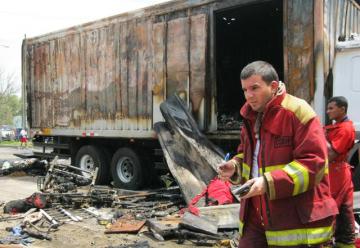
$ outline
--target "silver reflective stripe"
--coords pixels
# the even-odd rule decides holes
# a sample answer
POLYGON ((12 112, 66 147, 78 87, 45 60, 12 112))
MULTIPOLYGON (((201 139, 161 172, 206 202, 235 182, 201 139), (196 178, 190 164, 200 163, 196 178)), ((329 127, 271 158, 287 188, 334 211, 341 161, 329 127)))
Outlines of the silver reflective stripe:
POLYGON ((307 176, 308 176, 306 168, 305 168, 301 165, 295 162, 292 162, 285 166, 285 168, 283 169, 293 180, 294 184, 294 188, 293 195, 297 195, 306 191, 307 190, 308 182, 308 178, 304 178, 307 176))
POLYGON ((267 239, 269 245, 286 246, 298 245, 302 244, 307 245, 311 245, 323 243, 329 240, 332 236, 333 231, 332 230, 332 226, 327 227, 313 228, 303 229, 299 229, 283 231, 266 231, 266 235, 267 239))

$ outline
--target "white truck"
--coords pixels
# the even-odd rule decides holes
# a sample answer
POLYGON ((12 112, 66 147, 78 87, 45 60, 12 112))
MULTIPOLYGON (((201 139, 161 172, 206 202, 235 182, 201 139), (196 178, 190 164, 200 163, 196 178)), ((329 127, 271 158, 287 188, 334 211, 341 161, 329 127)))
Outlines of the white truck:
MULTIPOLYGON (((35 37, 24 39, 22 49, 22 73, 24 100, 24 107, 27 111, 27 123, 34 135, 32 144, 43 147, 43 152, 39 156, 50 159, 56 156, 71 157, 73 164, 83 169, 92 170, 99 168, 97 183, 107 183, 111 179, 118 188, 139 189, 167 169, 163 161, 162 151, 153 128, 155 123, 163 120, 160 110, 160 104, 176 92, 191 108, 191 113, 203 133, 214 143, 226 151, 235 151, 239 141, 239 132, 242 120, 238 110, 246 102, 239 80, 240 71, 249 62, 260 59, 270 62, 278 72, 281 79, 286 83, 288 92, 313 104, 317 113, 325 118, 324 84, 328 81, 335 52, 335 42, 341 36, 347 37, 352 33, 360 33, 360 6, 353 0, 182 0, 175 0, 147 8, 102 19, 35 37)), ((350 102, 351 109, 357 105, 350 102)))
POLYGON ((349 154, 348 159, 351 165, 354 166, 353 182, 354 182, 355 191, 360 191, 360 168, 359 164, 360 150, 360 99, 360 39, 356 39, 337 43, 336 51, 333 69, 333 79, 332 96, 343 96, 347 98, 349 104, 348 109, 348 115, 354 124, 356 132, 356 142, 349 154))

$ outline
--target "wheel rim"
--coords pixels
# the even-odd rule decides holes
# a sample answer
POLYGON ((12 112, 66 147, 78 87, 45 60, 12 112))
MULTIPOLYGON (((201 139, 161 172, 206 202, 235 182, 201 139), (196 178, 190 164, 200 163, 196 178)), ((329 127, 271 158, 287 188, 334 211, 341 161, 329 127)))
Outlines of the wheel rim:
POLYGON ((119 160, 116 166, 116 170, 120 180, 125 183, 128 183, 133 179, 134 175, 134 164, 132 160, 128 157, 124 157, 120 159, 119 160))
MULTIPOLYGON (((82 156, 80 160, 80 168, 85 170, 92 171, 90 172, 94 171, 95 167, 94 159, 89 155, 85 154, 87 155, 82 156)), ((89 173, 86 173, 82 172, 82 175, 86 177, 90 177, 89 173)))

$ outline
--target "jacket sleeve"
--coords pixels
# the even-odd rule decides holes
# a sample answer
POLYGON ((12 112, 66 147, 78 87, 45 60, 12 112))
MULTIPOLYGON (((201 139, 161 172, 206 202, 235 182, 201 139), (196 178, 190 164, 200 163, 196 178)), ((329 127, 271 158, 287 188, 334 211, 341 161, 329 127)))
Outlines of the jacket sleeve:
POLYGON ((345 125, 341 128, 338 128, 336 133, 331 140, 327 140, 330 142, 332 148, 335 152, 339 154, 346 153, 351 149, 354 143, 354 131, 352 127, 352 126, 345 125))
POLYGON ((244 156, 244 150, 243 152, 244 145, 244 141, 243 136, 244 128, 242 128, 240 134, 240 143, 237 148, 237 154, 233 157, 231 161, 233 164, 235 168, 235 172, 233 176, 230 178, 230 182, 233 184, 240 184, 241 182, 241 178, 242 172, 241 174, 242 169, 242 165, 244 156))
POLYGON ((292 156, 293 160, 286 164, 283 168, 264 173, 264 176, 267 182, 268 190, 267 192, 269 196, 270 200, 285 198, 298 195, 315 187, 323 178, 328 169, 327 153, 326 140, 319 119, 315 116, 305 122, 294 118, 293 122, 294 128, 294 143, 292 156))

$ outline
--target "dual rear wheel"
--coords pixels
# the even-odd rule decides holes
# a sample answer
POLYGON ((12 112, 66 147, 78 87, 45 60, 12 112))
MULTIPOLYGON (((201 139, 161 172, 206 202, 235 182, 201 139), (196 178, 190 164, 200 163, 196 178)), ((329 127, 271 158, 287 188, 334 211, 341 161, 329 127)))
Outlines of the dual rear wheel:
MULTIPOLYGON (((110 179, 110 173, 115 186, 119 188, 134 190, 141 188, 144 182, 144 171, 139 157, 133 149, 125 147, 118 149, 112 156, 106 149, 102 149, 96 146, 91 145, 87 145, 81 147, 78 151, 75 158, 75 165, 85 170, 94 171, 97 166, 99 168, 96 184, 107 184, 110 179)), ((84 176, 89 176, 89 173, 83 173, 84 176)))

